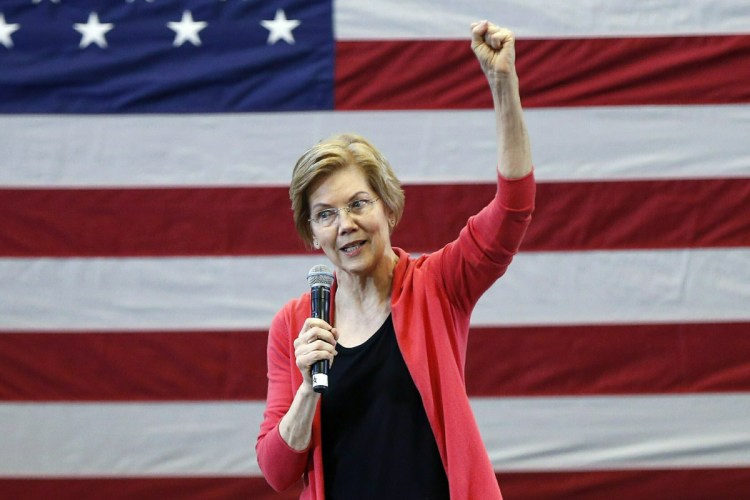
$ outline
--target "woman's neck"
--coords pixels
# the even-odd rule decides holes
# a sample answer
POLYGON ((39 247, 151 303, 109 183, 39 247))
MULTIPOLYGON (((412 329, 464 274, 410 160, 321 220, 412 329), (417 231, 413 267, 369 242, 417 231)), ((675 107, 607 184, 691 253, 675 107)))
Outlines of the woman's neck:
POLYGON ((336 274, 337 284, 337 298, 340 294, 346 300, 352 302, 351 306, 361 302, 363 304, 387 300, 390 296, 392 285, 394 270, 398 261, 398 257, 394 252, 382 260, 380 265, 370 273, 366 274, 359 274, 342 272, 338 269, 336 274))
POLYGON ((337 322, 340 319, 357 317, 377 319, 390 313, 390 301, 394 271, 399 257, 394 253, 390 256, 385 258, 380 266, 372 273, 364 275, 337 272, 337 280, 335 301, 337 322))

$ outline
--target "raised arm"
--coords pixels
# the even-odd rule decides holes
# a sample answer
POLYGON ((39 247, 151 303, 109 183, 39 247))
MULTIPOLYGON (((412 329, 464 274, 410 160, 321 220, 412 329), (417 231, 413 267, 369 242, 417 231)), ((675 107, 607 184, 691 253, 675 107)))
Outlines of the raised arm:
POLYGON ((498 171, 502 176, 511 179, 519 178, 528 174, 532 168, 531 152, 529 138, 524 120, 519 91, 519 82, 515 67, 515 35, 507 29, 499 27, 485 20, 472 24, 472 48, 484 72, 490 86, 493 97, 497 135, 498 171))

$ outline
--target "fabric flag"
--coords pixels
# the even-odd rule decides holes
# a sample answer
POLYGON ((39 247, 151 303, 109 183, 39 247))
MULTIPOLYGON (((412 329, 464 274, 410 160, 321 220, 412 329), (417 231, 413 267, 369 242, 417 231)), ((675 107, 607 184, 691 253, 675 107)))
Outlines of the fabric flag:
POLYGON ((3 0, 0 11, 0 498, 294 498, 300 490, 273 494, 260 474, 253 448, 264 408, 266 327, 283 302, 306 291, 306 270, 326 259, 302 245, 294 230, 287 189, 292 167, 300 152, 324 137, 343 131, 359 132, 381 148, 406 186, 406 211, 393 243, 415 254, 433 251, 455 237, 467 218, 490 200, 494 192, 495 145, 490 93, 469 46, 469 24, 483 18, 507 26, 517 34, 517 64, 539 186, 537 211, 524 244, 508 273, 489 290, 474 311, 466 371, 467 389, 502 491, 508 499, 750 498, 750 5, 744 0, 666 0, 661 2, 501 0, 272 0, 3 0))

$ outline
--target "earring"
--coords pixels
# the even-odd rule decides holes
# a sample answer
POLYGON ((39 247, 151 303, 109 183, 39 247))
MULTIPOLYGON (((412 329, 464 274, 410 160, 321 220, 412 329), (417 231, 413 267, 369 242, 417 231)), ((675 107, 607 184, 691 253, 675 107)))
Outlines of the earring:
POLYGON ((315 249, 319 249, 320 247, 320 246, 319 242, 315 239, 314 241, 313 239, 313 245, 315 249))
POLYGON ((389 221, 389 222, 391 226, 391 227, 395 226, 395 218, 391 218, 389 221))

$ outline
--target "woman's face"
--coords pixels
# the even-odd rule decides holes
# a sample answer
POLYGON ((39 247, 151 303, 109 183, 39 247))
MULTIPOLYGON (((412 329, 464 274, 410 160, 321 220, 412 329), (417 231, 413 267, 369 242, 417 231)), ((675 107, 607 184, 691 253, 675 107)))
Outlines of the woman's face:
MULTIPOLYGON (((327 227, 311 221, 313 237, 336 268, 338 273, 349 273, 357 275, 372 275, 379 265, 387 265, 386 255, 391 252, 389 214, 381 200, 367 206, 361 215, 355 215, 344 210, 339 210, 337 220, 327 227)), ((312 218, 324 209, 340 209, 355 200, 374 200, 379 197, 370 186, 362 170, 356 164, 338 170, 318 182, 312 185, 308 199, 312 218)))

